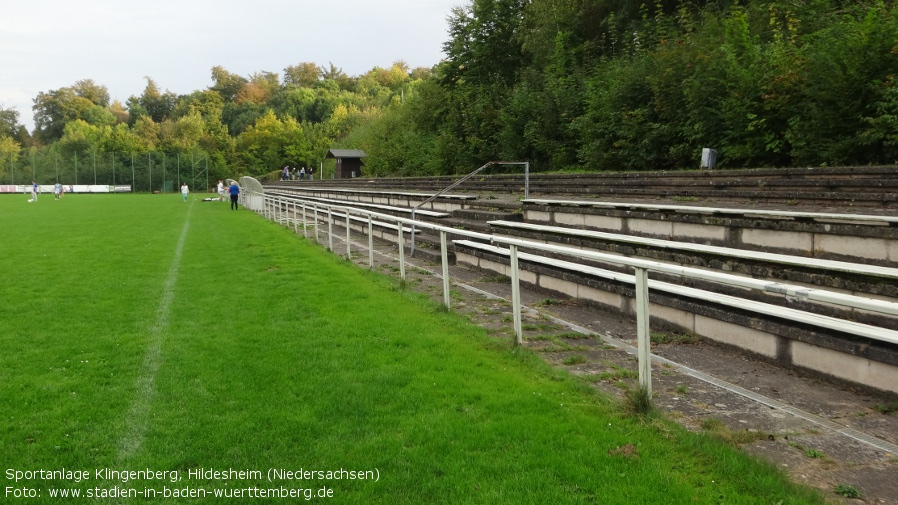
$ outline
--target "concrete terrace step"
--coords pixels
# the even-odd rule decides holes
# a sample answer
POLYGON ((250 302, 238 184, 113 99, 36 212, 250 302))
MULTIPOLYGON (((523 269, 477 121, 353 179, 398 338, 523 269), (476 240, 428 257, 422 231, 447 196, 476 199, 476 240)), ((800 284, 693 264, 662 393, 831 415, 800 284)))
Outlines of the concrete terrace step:
POLYGON ((486 222, 494 220, 513 221, 519 222, 523 221, 523 215, 519 212, 510 212, 506 210, 489 210, 481 208, 468 208, 453 211, 453 216, 458 219, 465 220, 486 222))
MULTIPOLYGON (((898 208, 898 178, 894 177, 895 167, 829 167, 825 168, 810 168, 653 172, 558 174, 530 173, 529 187, 531 195, 576 195, 600 198, 659 199, 683 199, 713 201, 749 202, 783 206, 810 205, 879 207, 898 208)), ((299 183, 303 188, 328 187, 373 191, 438 191, 458 180, 460 176, 406 178, 366 178, 346 180, 306 181, 299 183)), ((456 193, 477 192, 483 197, 486 192, 522 194, 525 186, 523 173, 478 176, 454 188, 456 193)))
POLYGON ((439 223, 440 224, 454 228, 477 231, 485 233, 491 233, 492 229, 490 225, 485 221, 454 218, 449 218, 440 220, 439 223))
MULTIPOLYGON (((419 229, 415 234, 415 246, 414 257, 438 264, 442 262, 441 253, 441 245, 440 236, 432 234, 429 230, 423 234, 419 229)), ((452 237, 447 237, 447 260, 450 265, 456 264, 456 256, 454 250, 454 245, 452 241, 452 237)), ((407 251, 411 253, 411 239, 407 238, 408 242, 405 246, 407 251)))

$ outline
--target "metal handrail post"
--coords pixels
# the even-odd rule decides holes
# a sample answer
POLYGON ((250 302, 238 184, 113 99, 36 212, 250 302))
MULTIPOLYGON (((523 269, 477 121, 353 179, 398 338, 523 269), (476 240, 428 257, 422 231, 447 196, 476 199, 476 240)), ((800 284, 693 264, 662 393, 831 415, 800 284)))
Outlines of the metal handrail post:
POLYGON ((314 231, 315 239, 316 243, 320 243, 319 237, 318 214, 318 208, 317 204, 313 204, 314 216, 314 231))
POLYGON ((307 223, 306 210, 306 206, 304 202, 302 204, 302 218, 303 230, 304 238, 308 239, 307 223))
POLYGON ((523 341, 522 330, 522 321, 520 287, 518 267, 518 260, 517 247, 513 245, 509 245, 510 257, 510 273, 512 292, 513 318, 516 341, 516 345, 522 345, 523 341))
POLYGON ((295 200, 293 202, 293 211, 294 233, 298 235, 298 225, 299 221, 298 216, 298 208, 299 202, 295 200))
MULTIPOLYGON (((410 251, 410 256, 414 258, 415 250, 415 238, 416 228, 414 222, 411 225, 410 251)), ((411 220, 415 222, 415 218, 417 207, 411 209, 411 220)))
POLYGON ((350 215, 348 207, 345 211, 346 233, 346 257, 351 260, 351 250, 350 246, 351 244, 350 239, 351 241, 350 234, 350 215))
POLYGON ((450 299, 449 267, 448 260, 447 233, 441 230, 440 233, 441 255, 441 261, 443 281, 444 303, 446 308, 449 309, 451 304, 450 299))
POLYGON ((404 249, 404 239, 403 232, 404 234, 403 225, 401 222, 397 222, 398 238, 398 243, 400 270, 400 278, 405 281, 406 277, 405 266, 404 249))
POLYGON ((650 318, 649 309, 648 270, 643 268, 635 268, 635 289, 637 325, 638 379, 640 386, 645 389, 650 398, 652 393, 651 380, 650 318))
POLYGON ((332 226, 333 220, 332 209, 329 205, 327 209, 328 229, 328 242, 329 246, 328 250, 332 252, 334 251, 333 240, 333 235, 332 226))
POLYGON ((371 214, 369 212, 368 217, 368 238, 369 260, 369 268, 373 269, 374 265, 374 256, 373 233, 373 219, 371 214))

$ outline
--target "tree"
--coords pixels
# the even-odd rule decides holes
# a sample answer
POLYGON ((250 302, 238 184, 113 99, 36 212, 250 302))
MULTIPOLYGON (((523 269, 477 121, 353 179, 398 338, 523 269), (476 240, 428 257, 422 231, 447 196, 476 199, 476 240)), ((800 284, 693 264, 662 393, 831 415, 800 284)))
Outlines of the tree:
POLYGON ((12 138, 16 136, 19 128, 19 112, 13 108, 5 108, 0 105, 0 137, 8 137, 12 138))
POLYGON ((97 152, 103 150, 105 136, 102 127, 92 125, 81 119, 77 119, 66 124, 63 135, 59 141, 59 145, 63 150, 71 153, 88 152, 97 152))
POLYGON ((40 92, 34 100, 35 105, 33 106, 35 126, 35 132, 39 139, 45 142, 51 142, 61 138, 67 123, 82 118, 87 110, 95 106, 89 99, 76 95, 72 87, 68 87, 46 92, 40 92))
POLYGON ((132 123, 139 117, 143 115, 148 115, 155 122, 159 123, 171 116, 177 102, 177 96, 170 91, 162 93, 153 79, 149 77, 145 77, 147 84, 142 95, 138 97, 133 96, 128 99, 128 104, 132 123))
POLYGON ((127 108, 119 101, 115 99, 109 107, 110 112, 112 113, 115 118, 116 123, 128 123, 130 118, 130 114, 127 108))
POLYGON ((275 170, 287 164, 294 166, 305 163, 309 163, 316 158, 312 150, 312 146, 301 125, 294 118, 287 118, 281 122, 271 110, 257 119, 255 123, 238 136, 237 143, 244 169, 250 174, 259 175, 275 170))
POLYGON ((22 147, 10 136, 0 135, 0 179, 2 179, 6 173, 12 169, 17 161, 22 147))
POLYGON ((94 104, 101 107, 107 107, 110 102, 110 96, 106 86, 98 85, 92 79, 78 80, 72 88, 75 94, 90 101, 94 104))
POLYGON ((91 79, 77 81, 73 86, 45 92, 40 92, 34 102, 35 133, 43 142, 51 142, 59 139, 63 134, 66 124, 72 121, 80 119, 91 124, 110 124, 110 117, 114 118, 109 111, 109 93, 105 86, 97 85, 91 79))
POLYGON ((445 160, 455 168, 462 170, 482 164, 484 160, 497 159, 501 154, 502 110, 509 98, 511 89, 519 73, 527 65, 527 58, 519 41, 526 0, 474 0, 469 6, 453 8, 449 21, 450 40, 443 45, 447 57, 437 68, 437 79, 447 91, 451 106, 446 116, 441 134, 446 138, 449 151, 453 151, 451 160, 445 160))
POLYGON ((236 74, 230 73, 220 66, 214 66, 211 72, 214 83, 209 89, 218 93, 226 103, 234 101, 238 93, 248 81, 248 80, 236 74))
POLYGON ((160 140, 160 135, 161 131, 159 125, 154 122, 149 116, 139 116, 132 127, 132 131, 138 139, 143 150, 155 150, 160 140))
POLYGON ((294 66, 289 66, 284 69, 284 84, 300 87, 311 87, 317 83, 321 77, 323 70, 317 64, 310 62, 304 62, 294 66))
POLYGON ((355 84, 355 80, 351 78, 340 68, 336 67, 330 61, 327 68, 322 68, 320 73, 322 81, 330 81, 336 84, 340 89, 348 91, 353 91, 355 84))

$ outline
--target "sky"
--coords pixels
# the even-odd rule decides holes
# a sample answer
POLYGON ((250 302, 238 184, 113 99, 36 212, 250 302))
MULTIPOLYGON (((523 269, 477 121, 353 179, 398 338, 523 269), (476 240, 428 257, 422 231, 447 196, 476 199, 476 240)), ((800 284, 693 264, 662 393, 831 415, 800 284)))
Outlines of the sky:
POLYGON ((186 94, 212 86, 211 70, 215 65, 246 78, 259 72, 274 72, 283 77, 283 68, 308 61, 327 67, 331 63, 353 77, 377 67, 388 68, 397 60, 405 61, 410 68, 434 66, 444 57, 442 46, 448 39, 448 18, 453 7, 468 4, 467 0, 176 0, 31 0, 3 2, 0 29, 0 107, 17 109, 20 122, 33 131, 32 104, 38 93, 71 86, 80 80, 90 79, 108 89, 111 99, 124 103, 131 95, 142 95, 149 76, 162 91, 186 94))

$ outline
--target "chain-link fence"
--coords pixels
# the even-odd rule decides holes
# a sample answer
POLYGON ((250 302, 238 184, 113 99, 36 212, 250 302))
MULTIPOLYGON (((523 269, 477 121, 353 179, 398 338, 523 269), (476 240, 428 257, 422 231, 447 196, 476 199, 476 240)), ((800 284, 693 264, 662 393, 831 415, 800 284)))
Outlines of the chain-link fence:
POLYGON ((59 153, 42 153, 35 151, 24 150, 17 154, 11 153, 0 155, 0 185, 30 185, 33 180, 40 184, 89 185, 129 186, 133 192, 178 192, 181 184, 186 182, 191 189, 208 190, 218 181, 210 175, 209 157, 205 152, 199 151, 188 153, 170 153, 155 151, 146 153, 94 152, 67 155, 59 153))

